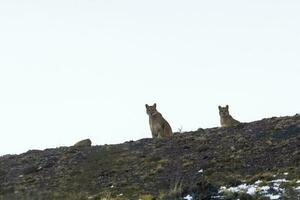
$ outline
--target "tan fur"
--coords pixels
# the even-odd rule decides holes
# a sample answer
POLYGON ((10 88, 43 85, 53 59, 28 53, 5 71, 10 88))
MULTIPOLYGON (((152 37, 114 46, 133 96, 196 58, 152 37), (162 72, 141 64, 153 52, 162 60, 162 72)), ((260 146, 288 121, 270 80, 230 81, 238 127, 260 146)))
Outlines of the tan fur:
POLYGON ((148 106, 150 105, 146 104, 146 111, 149 116, 149 123, 153 138, 164 138, 172 136, 173 133, 172 132, 171 126, 169 124, 163 117, 156 109, 156 104, 152 105, 154 106, 148 106))
POLYGON ((234 119, 229 113, 229 106, 227 105, 228 106, 224 107, 219 106, 218 109, 219 107, 220 122, 222 127, 228 127, 235 126, 241 123, 239 121, 234 119))

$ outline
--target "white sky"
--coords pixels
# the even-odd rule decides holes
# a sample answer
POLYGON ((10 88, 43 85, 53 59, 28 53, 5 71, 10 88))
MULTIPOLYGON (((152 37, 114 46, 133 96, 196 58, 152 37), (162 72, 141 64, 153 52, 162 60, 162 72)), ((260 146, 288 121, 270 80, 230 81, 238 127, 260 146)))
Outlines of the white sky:
POLYGON ((19 153, 32 149, 40 149, 71 145, 81 139, 91 138, 94 144, 117 143, 151 136, 144 104, 157 102, 159 110, 170 123, 175 132, 182 126, 184 131, 219 126, 219 119, 217 106, 229 104, 232 115, 241 121, 248 122, 271 116, 294 115, 300 111, 299 75, 300 71, 300 2, 288 0, 210 1, 195 1, 155 0, 150 1, 98 0, 81 1, 69 0, 34 1, 0 0, 0 154, 19 153))

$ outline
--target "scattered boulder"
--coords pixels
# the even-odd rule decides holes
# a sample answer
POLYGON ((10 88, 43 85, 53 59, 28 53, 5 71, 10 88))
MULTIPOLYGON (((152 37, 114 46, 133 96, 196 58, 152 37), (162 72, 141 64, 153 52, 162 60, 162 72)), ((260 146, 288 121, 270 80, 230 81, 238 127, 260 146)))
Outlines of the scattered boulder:
POLYGON ((82 140, 74 144, 75 147, 90 147, 92 143, 90 139, 84 139, 86 140, 82 140))
POLYGON ((23 174, 25 175, 37 172, 38 171, 38 167, 34 165, 30 165, 26 167, 23 169, 23 174))

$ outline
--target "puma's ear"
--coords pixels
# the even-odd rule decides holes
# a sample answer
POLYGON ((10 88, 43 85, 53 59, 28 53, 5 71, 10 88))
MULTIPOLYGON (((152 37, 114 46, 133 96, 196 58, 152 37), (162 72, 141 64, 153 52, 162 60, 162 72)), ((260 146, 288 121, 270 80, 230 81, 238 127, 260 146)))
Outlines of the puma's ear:
POLYGON ((226 108, 229 109, 229 105, 226 105, 226 108))
POLYGON ((218 106, 219 110, 221 110, 221 106, 218 106))
POLYGON ((153 106, 154 106, 155 109, 156 107, 156 103, 155 102, 153 106))
POLYGON ((145 107, 148 108, 150 106, 147 104, 145 104, 145 107))

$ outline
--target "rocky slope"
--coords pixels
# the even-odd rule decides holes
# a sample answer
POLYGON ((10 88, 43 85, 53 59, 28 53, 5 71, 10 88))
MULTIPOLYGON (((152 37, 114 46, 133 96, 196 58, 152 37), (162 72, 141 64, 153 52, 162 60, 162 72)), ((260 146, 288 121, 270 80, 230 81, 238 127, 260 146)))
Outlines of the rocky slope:
POLYGON ((272 118, 250 123, 241 124, 235 127, 227 128, 200 129, 196 131, 183 133, 177 133, 170 139, 144 139, 137 141, 132 141, 121 144, 86 147, 82 146, 64 147, 53 149, 47 149, 43 151, 32 150, 20 155, 8 155, 0 157, 0 199, 6 200, 75 199, 170 199, 271 199, 267 195, 251 194, 247 191, 224 191, 225 187, 234 187, 243 184, 250 185, 256 183, 270 185, 276 179, 286 180, 282 190, 278 192, 281 199, 290 198, 285 193, 290 193, 291 198, 300 199, 296 189, 300 184, 300 115, 289 117, 272 118))

